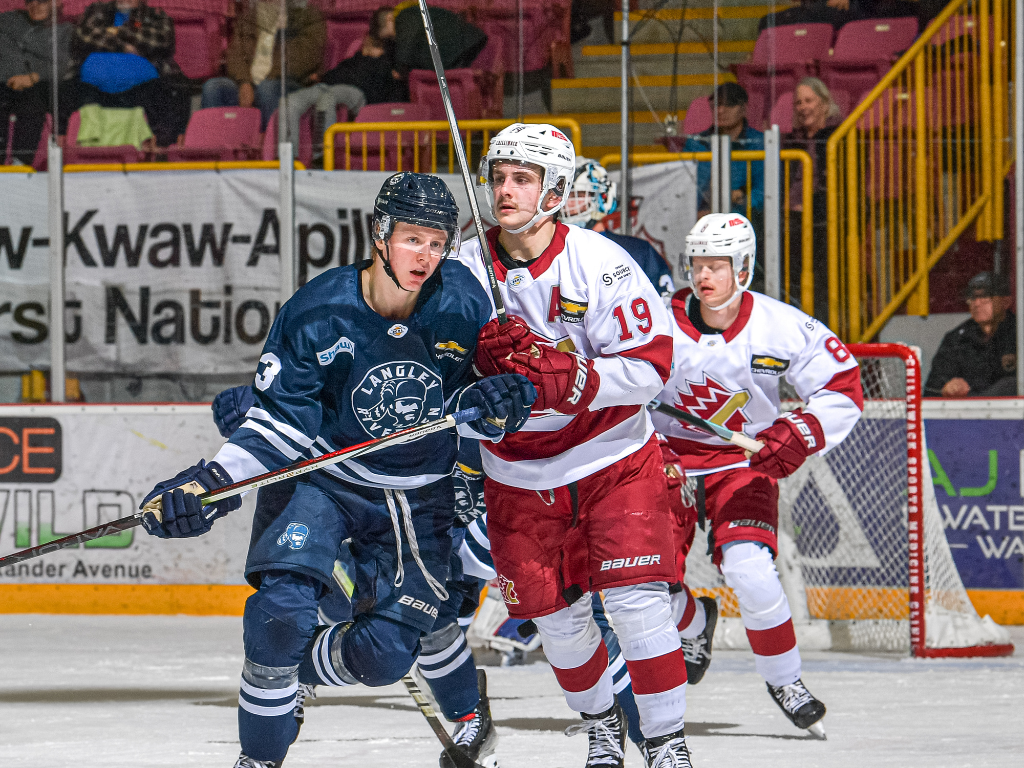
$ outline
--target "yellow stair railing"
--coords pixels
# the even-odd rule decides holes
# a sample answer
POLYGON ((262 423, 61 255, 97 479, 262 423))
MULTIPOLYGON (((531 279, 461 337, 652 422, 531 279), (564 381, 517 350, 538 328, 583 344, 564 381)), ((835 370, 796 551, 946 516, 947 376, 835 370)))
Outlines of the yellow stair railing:
POLYGON ((1013 0, 953 0, 827 140, 829 326, 849 343, 871 341, 904 303, 908 314, 927 315, 929 300, 928 272, 973 222, 978 240, 995 240, 1003 237, 1003 182, 1013 159, 1009 76, 1017 44, 1013 37, 1013 0))
MULTIPOLYGON (((447 159, 442 165, 442 172, 446 165, 448 173, 460 173, 451 140, 448 123, 443 121, 383 122, 377 123, 337 123, 329 127, 324 133, 324 170, 388 170, 438 173, 439 145, 447 148, 447 159)), ((473 163, 474 134, 478 135, 482 148, 487 146, 490 136, 516 121, 506 119, 459 120, 471 174, 476 172, 473 163)), ((526 123, 547 123, 563 130, 574 145, 578 155, 582 150, 582 133, 579 123, 575 119, 543 116, 523 118, 526 123)))

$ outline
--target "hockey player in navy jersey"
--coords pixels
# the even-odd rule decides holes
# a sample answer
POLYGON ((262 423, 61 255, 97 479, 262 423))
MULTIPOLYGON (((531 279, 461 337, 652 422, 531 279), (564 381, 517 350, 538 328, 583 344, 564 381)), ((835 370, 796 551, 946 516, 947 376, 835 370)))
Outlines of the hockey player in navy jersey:
MULTIPOLYGON (((162 518, 146 513, 143 526, 153 535, 170 538, 203 535, 219 517, 241 506, 237 496, 201 508, 198 494, 307 458, 387 435, 404 426, 435 419, 452 410, 479 406, 484 416, 457 429, 464 436, 493 441, 519 429, 527 419, 536 392, 523 376, 492 376, 472 384, 471 363, 477 335, 491 314, 487 294, 462 265, 446 257, 458 247, 458 211, 450 192, 439 179, 421 174, 399 173, 387 179, 375 203, 372 230, 376 253, 373 260, 330 270, 304 286, 284 305, 271 330, 254 381, 256 406, 210 463, 201 462, 157 486, 142 503, 160 497, 162 518)), ((238 711, 241 752, 235 768, 279 768, 299 728, 294 713, 299 684, 388 686, 407 673, 420 651, 420 637, 432 631, 451 568, 454 491, 451 476, 459 444, 455 433, 443 431, 321 470, 259 498, 244 575, 258 591, 247 600, 243 619, 245 652, 238 711), (333 572, 340 545, 347 538, 354 567, 354 621, 327 627, 318 623, 318 599, 334 585, 333 572)))
POLYGON ((617 210, 618 202, 616 195, 617 185, 609 180, 606 169, 596 161, 583 157, 577 157, 575 179, 564 208, 559 214, 559 219, 569 225, 579 226, 600 233, 625 250, 639 266, 666 301, 676 292, 671 268, 650 242, 641 238, 617 234, 607 229, 605 223, 606 217, 617 210))

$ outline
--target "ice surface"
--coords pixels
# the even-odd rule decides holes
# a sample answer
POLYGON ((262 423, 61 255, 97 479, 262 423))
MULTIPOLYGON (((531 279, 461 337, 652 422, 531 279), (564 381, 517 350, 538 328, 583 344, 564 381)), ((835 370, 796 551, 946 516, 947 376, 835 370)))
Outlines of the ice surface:
MULTIPOLYGON (((230 768, 238 752, 235 707, 241 659, 241 621, 232 618, 0 615, 0 766, 103 768, 165 766, 230 768)), ((804 681, 827 705, 828 742, 813 741, 788 723, 768 696, 748 651, 718 651, 702 684, 688 689, 688 737, 696 766, 875 767, 1024 766, 1024 654, 1005 659, 929 660, 811 651, 805 653, 804 681)), ((288 755, 287 768, 437 767, 438 744, 402 686, 322 690, 308 709, 303 733, 288 755)), ((584 737, 565 738, 560 731, 576 719, 566 706, 549 668, 542 662, 514 668, 488 667, 494 715, 500 732, 499 754, 503 768, 582 768, 586 749, 584 737)), ((626 766, 642 766, 639 753, 629 745, 626 766)), ((1024 627, 1011 631, 1018 648, 1024 647, 1024 627)))

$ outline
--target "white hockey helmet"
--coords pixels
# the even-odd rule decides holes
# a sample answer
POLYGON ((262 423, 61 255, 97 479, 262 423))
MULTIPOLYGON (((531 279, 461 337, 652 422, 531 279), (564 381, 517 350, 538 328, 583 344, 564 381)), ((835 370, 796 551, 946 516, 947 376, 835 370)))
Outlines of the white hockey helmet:
POLYGON ((617 209, 617 184, 609 180, 607 170, 596 161, 578 155, 576 159, 576 174, 570 194, 570 201, 575 211, 574 213, 563 212, 560 218, 566 224, 584 227, 591 221, 599 221, 617 209))
POLYGON ((573 181, 576 165, 575 147, 562 131, 549 124, 531 124, 515 123, 502 130, 491 138, 487 151, 480 163, 479 180, 487 189, 487 203, 493 218, 494 196, 491 175, 493 164, 499 161, 510 161, 539 167, 542 171, 542 185, 536 213, 526 225, 515 230, 508 230, 513 235, 527 230, 543 217, 555 214, 565 204, 568 190, 573 181), (548 191, 553 191, 558 198, 553 208, 545 210, 543 206, 548 191))
POLYGON ((714 310, 723 309, 736 301, 749 286, 753 278, 756 253, 756 237, 751 223, 743 215, 732 213, 711 213, 700 218, 686 237, 682 266, 685 280, 693 285, 692 258, 697 257, 730 257, 737 290, 727 302, 716 307, 708 307, 714 310), (741 284, 739 276, 741 272, 746 272, 746 279, 741 284))

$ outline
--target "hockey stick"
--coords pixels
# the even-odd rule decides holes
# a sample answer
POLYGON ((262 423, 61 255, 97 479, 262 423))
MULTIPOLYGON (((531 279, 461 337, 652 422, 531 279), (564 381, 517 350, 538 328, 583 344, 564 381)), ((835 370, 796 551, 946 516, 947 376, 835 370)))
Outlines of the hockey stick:
POLYGON ((401 679, 431 728, 442 744, 444 752, 457 768, 484 768, 470 758, 458 748, 437 716, 433 708, 410 673, 401 679))
POLYGON ((691 414, 656 399, 650 402, 647 407, 651 410, 659 412, 677 419, 706 433, 720 438, 752 453, 758 453, 763 446, 761 442, 755 440, 740 432, 733 431, 691 414))
MULTIPOLYGON (((203 506, 248 491, 279 482, 398 444, 413 440, 481 418, 483 412, 475 407, 450 414, 442 418, 404 429, 390 435, 326 454, 316 458, 303 460, 274 471, 226 486, 214 492, 200 494, 200 500, 203 506)), ((152 500, 141 510, 132 515, 73 534, 42 545, 20 551, 0 558, 0 566, 11 565, 133 528, 141 524, 143 515, 150 511, 161 520, 161 505, 159 497, 152 500)))
POLYGON ((499 325, 507 323, 506 312, 490 254, 490 250, 485 238, 482 220, 457 121, 453 108, 444 70, 427 6, 426 0, 418 0, 420 10, 436 76, 439 82, 443 102, 450 131, 466 189, 481 250, 481 256, 486 270, 499 325))

